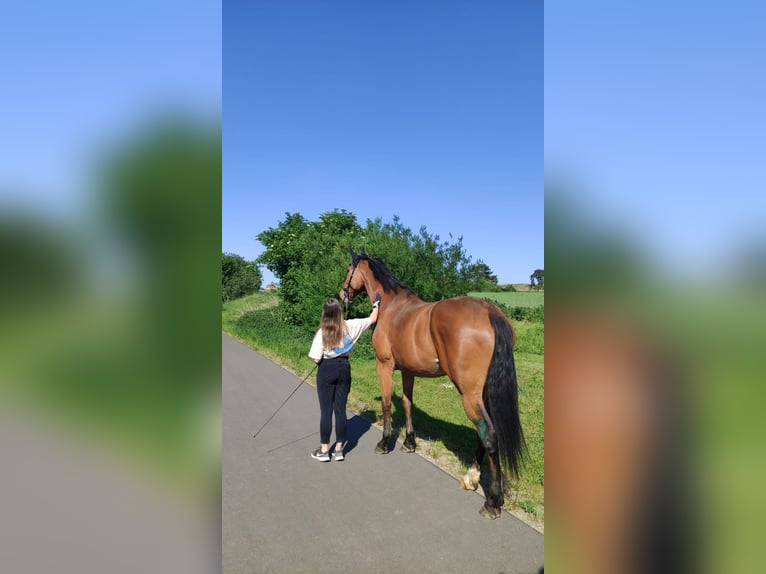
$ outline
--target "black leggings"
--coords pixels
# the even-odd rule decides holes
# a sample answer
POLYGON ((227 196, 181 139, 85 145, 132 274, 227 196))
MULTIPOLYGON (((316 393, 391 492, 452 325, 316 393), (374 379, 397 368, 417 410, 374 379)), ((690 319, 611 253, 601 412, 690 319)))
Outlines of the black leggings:
POLYGON ((318 368, 317 377, 317 390, 320 407, 320 438, 322 444, 329 444, 332 425, 332 416, 335 415, 335 434, 336 442, 345 443, 346 439, 346 425, 347 421, 346 412, 347 399, 350 388, 351 380, 350 364, 347 357, 339 357, 331 359, 323 359, 318 368))

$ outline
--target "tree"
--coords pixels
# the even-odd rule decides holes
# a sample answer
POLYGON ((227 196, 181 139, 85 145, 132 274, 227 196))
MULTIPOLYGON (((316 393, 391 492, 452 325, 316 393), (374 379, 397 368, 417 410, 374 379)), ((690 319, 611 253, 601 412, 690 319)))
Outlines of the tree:
POLYGON ((255 262, 248 262, 242 257, 238 255, 230 253, 222 253, 222 300, 227 301, 241 297, 257 291, 261 288, 262 276, 260 270, 255 262))
POLYGON ((498 282, 497 276, 493 274, 490 268, 487 264, 480 260, 476 264, 476 269, 481 279, 484 279, 492 283, 497 284, 498 282))
POLYGON ((532 288, 536 290, 540 290, 544 288, 544 270, 540 269, 536 269, 530 277, 530 284, 532 288))
POLYGON ((474 266, 474 274, 476 275, 475 284, 472 289, 473 291, 484 292, 492 292, 499 291, 498 280, 497 276, 493 274, 489 266, 480 259, 474 266))
MULTIPOLYGON (((359 252, 363 247, 369 255, 383 261, 397 278, 425 300, 432 301, 467 293, 475 283, 477 272, 462 245, 462 237, 456 243, 440 242, 439 236, 431 236, 424 226, 416 233, 402 224, 397 216, 392 223, 384 224, 380 218, 368 220, 364 228, 359 225, 354 214, 342 209, 320 215, 319 221, 309 222, 299 214, 285 213, 285 219, 275 227, 261 232, 257 237, 267 248, 257 261, 264 264, 280 279, 280 292, 286 315, 291 322, 312 330, 317 328, 322 305, 329 296, 337 297, 350 260, 349 247, 359 252)), ((350 318, 369 312, 369 303, 365 297, 355 299, 349 311, 350 318)))
POLYGON ((348 261, 348 248, 358 241, 361 231, 355 215, 344 210, 334 210, 321 215, 318 222, 309 222, 299 214, 285 213, 285 219, 274 228, 270 228, 258 234, 257 238, 267 248, 256 261, 265 265, 280 279, 280 292, 286 316, 292 323, 308 328, 316 328, 323 303, 329 296, 337 296, 348 261))
POLYGON ((468 293, 475 283, 476 278, 473 264, 463 248, 461 236, 455 243, 441 242, 438 235, 430 235, 423 225, 417 234, 402 224, 396 215, 392 223, 384 225, 379 217, 373 221, 368 220, 362 243, 368 253, 384 262, 396 277, 426 301, 435 301, 468 293))
POLYGON ((267 249, 258 257, 257 262, 263 264, 279 278, 284 279, 291 267, 301 266, 305 251, 305 244, 304 237, 312 225, 299 214, 292 214, 286 211, 284 221, 280 222, 276 228, 270 228, 258 234, 256 237, 267 249))

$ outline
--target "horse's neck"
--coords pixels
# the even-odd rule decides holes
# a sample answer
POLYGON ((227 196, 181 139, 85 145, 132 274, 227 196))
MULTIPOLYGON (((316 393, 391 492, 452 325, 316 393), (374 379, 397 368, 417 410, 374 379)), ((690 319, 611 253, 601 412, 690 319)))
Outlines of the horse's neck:
POLYGON ((371 302, 375 299, 376 294, 380 293, 386 305, 387 306, 396 301, 422 302, 422 299, 412 292, 401 286, 397 292, 385 290, 381 282, 376 279, 370 270, 363 273, 363 279, 368 296, 371 302))
POLYGON ((370 269, 369 271, 364 272, 362 276, 365 285, 365 289, 371 302, 373 301, 377 293, 379 293, 384 297, 384 290, 382 284, 375 278, 370 269))

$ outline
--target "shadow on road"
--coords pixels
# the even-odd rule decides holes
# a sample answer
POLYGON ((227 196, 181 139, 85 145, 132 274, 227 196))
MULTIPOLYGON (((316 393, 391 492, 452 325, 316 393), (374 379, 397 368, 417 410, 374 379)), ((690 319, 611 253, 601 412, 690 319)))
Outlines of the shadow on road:
POLYGON ((346 444, 344 448, 345 453, 351 452, 357 445, 359 440, 364 434, 370 430, 371 426, 371 422, 365 416, 366 412, 359 415, 355 415, 348 419, 346 430, 346 444))
MULTIPOLYGON (((439 440, 460 462, 467 467, 473 463, 478 440, 477 432, 472 428, 435 418, 412 404, 412 417, 416 440, 439 440)), ((396 448, 396 440, 404 438, 405 418, 402 398, 394 393, 392 397, 392 435, 389 445, 390 452, 396 448)), ((352 431, 350 425, 347 433, 349 445, 355 445, 359 437, 371 428, 371 422, 379 413, 373 410, 368 409, 349 420, 349 426, 352 420, 358 419, 354 424, 360 428, 364 428, 363 432, 352 431)), ((489 472, 484 472, 487 466, 486 458, 482 467, 480 482, 481 486, 485 491, 489 485, 489 472)), ((422 442, 416 445, 417 451, 422 453, 422 442)), ((376 397, 380 406, 381 396, 376 397)), ((371 429, 375 432, 381 432, 377 429, 371 429)), ((347 446, 347 451, 353 447, 347 446)))
MULTIPOLYGON (((412 409, 413 425, 417 439, 433 440, 437 439, 443 443, 445 448, 452 453, 466 466, 472 463, 476 448, 478 435, 474 429, 435 418, 413 404, 412 409)), ((396 446, 396 439, 403 439, 405 424, 404 408, 400 397, 393 393, 392 398, 392 435, 389 447, 392 452, 396 446)), ((379 417, 380 412, 368 409, 348 421, 350 426, 353 419, 361 419, 354 424, 365 427, 364 432, 370 429, 372 421, 379 417)), ((352 444, 352 432, 349 428, 349 444, 352 444)), ((381 397, 377 398, 379 408, 381 397)), ((377 428, 373 432, 380 432, 377 428)))

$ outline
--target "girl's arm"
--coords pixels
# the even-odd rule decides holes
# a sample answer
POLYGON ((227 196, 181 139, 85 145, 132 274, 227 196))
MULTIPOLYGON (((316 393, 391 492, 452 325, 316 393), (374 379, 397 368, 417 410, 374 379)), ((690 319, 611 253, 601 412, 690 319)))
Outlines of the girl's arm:
POLYGON ((372 306, 372 311, 369 317, 372 323, 375 324, 377 320, 378 316, 380 303, 381 301, 381 297, 379 293, 376 296, 372 306))

